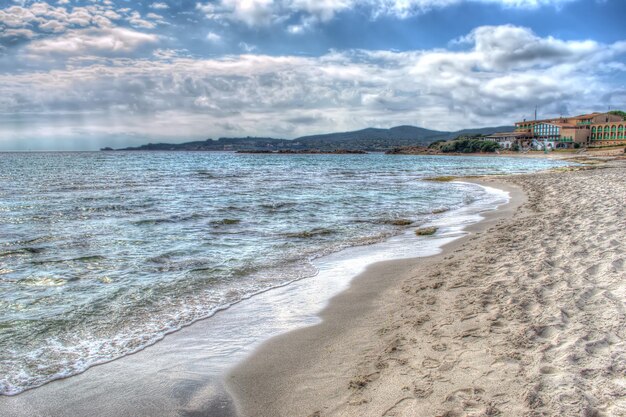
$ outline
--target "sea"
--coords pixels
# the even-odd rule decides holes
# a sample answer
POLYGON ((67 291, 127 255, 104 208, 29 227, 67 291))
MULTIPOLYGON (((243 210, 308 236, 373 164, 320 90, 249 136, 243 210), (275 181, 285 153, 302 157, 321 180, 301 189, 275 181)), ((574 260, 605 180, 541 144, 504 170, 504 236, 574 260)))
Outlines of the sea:
POLYGON ((506 193, 463 181, 442 182, 427 180, 432 177, 535 172, 568 164, 560 161, 532 158, 386 155, 299 155, 186 152, 59 152, 55 153, 0 153, 0 395, 13 395, 57 379, 79 374, 92 366, 117 359, 146 348, 182 328, 241 302, 303 280, 316 280, 321 270, 343 266, 347 275, 359 273, 368 261, 415 255, 406 248, 432 246, 441 232, 455 233, 476 216, 507 201, 506 193), (432 237, 416 237, 415 228, 435 224, 440 230, 432 237), (356 265, 346 258, 358 259, 358 248, 376 248, 379 257, 369 254, 356 265))

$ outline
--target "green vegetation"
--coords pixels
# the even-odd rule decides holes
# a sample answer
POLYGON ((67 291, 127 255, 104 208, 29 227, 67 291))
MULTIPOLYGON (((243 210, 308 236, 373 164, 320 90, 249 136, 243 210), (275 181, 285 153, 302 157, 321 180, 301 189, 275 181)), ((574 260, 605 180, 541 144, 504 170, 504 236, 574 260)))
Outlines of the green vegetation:
POLYGON ((468 136, 462 136, 450 141, 443 141, 435 142, 428 147, 436 149, 444 153, 492 153, 499 149, 499 144, 495 142, 482 140, 483 136, 481 135, 468 136))
POLYGON ((427 147, 430 149, 438 149, 440 145, 446 142, 446 140, 437 140, 433 142, 427 147))
POLYGON ((612 114, 620 116, 625 120, 626 120, 626 112, 619 110, 612 110, 614 111, 609 111, 609 114, 612 114))

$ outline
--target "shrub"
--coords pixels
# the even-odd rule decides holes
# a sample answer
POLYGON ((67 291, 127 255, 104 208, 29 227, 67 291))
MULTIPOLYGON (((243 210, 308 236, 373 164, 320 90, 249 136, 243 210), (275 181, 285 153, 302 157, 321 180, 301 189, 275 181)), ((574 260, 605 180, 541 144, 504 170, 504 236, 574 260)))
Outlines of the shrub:
POLYGON ((495 151, 500 148, 499 144, 497 142, 487 141, 476 139, 466 139, 468 138, 447 142, 441 145, 440 150, 445 153, 474 153, 479 152, 490 153, 495 151))

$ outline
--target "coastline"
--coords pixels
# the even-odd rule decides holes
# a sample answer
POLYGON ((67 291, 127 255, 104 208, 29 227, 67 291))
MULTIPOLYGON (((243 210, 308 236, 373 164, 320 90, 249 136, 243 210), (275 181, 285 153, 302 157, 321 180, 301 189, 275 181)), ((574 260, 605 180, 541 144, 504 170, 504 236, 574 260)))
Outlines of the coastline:
MULTIPOLYGON (((452 384, 442 371, 463 364, 465 374, 472 374, 466 363, 469 359, 477 368, 490 369, 490 365, 472 350, 461 350, 447 342, 432 343, 433 338, 444 340, 441 328, 429 328, 434 322, 443 321, 446 328, 456 328, 449 317, 439 317, 439 312, 463 314, 463 326, 470 324, 481 313, 471 310, 485 303, 484 299, 469 301, 470 310, 455 311, 460 297, 450 298, 445 291, 465 291, 477 279, 476 270, 490 266, 476 263, 470 257, 480 255, 481 244, 490 239, 502 239, 499 230, 524 221, 529 211, 542 211, 537 201, 548 181, 568 178, 572 181, 598 180, 595 175, 614 174, 616 169, 600 166, 575 168, 554 172, 460 179, 512 191, 510 204, 481 214, 485 219, 463 229, 471 234, 447 244, 440 255, 374 263, 348 287, 340 290, 322 312, 314 305, 307 318, 310 322, 280 329, 281 335, 270 339, 259 348, 242 346, 233 349, 234 354, 247 356, 226 378, 215 372, 207 343, 223 331, 225 322, 236 323, 252 319, 258 310, 244 308, 258 299, 217 314, 214 320, 204 320, 184 329, 143 351, 91 369, 86 373, 52 383, 14 397, 0 398, 0 414, 10 416, 33 415, 129 415, 208 415, 214 417, 240 415, 306 416, 337 415, 345 416, 404 415, 398 404, 416 413, 416 398, 429 398, 427 415, 442 415, 434 398, 440 396, 478 404, 489 391, 484 386, 460 387, 460 394, 440 393, 452 384), (466 269, 459 272, 456 259, 462 259, 466 269), (431 339, 427 344, 414 343, 423 337, 431 339), (421 359, 419 350, 429 355, 421 359)), ((302 291, 304 281, 285 287, 282 300, 268 299, 270 305, 301 297, 305 305, 311 301, 302 291)), ((467 334, 460 343, 475 339, 487 344, 492 342, 490 337, 474 334, 486 330, 479 326, 462 329, 467 334)), ((510 383, 507 387, 507 393, 523 392, 527 398, 541 397, 528 392, 527 385, 510 383)), ((505 393, 487 403, 509 415, 520 415, 519 410, 503 408, 499 401, 505 393)), ((549 365, 538 366, 540 377, 559 375, 549 365)), ((288 306, 277 312, 280 320, 285 320, 292 312, 288 306)), ((497 263, 499 268, 521 267, 522 262, 497 263)), ((488 332, 505 331, 491 322, 488 332)), ((551 238, 536 230, 532 238, 551 238)), ((562 207, 549 207, 547 213, 561 212, 562 207)), ((623 272, 623 266, 615 259, 615 269, 623 272)), ((512 233, 506 239, 518 238, 517 233, 512 233)), ((263 322, 254 322, 254 326, 263 327, 263 322)), ((237 333, 238 325, 228 330, 237 333)), ((501 379, 493 386, 502 386, 501 379)), ((510 246, 508 240, 499 243, 510 246)), ((551 264, 553 260, 540 259, 551 264)), ((515 357, 506 360, 520 361, 515 357)))
POLYGON ((488 214, 485 220, 468 228, 471 234, 446 246, 443 254, 427 258, 383 262, 372 265, 321 312, 322 323, 270 339, 230 373, 226 382, 240 416, 274 416, 529 415, 535 413, 570 415, 622 415, 626 410, 624 387, 619 383, 625 353, 623 327, 625 319, 620 299, 626 292, 623 282, 624 202, 614 195, 626 191, 620 182, 625 164, 617 162, 601 168, 503 177, 478 181, 515 190, 509 205, 488 214), (584 216, 589 210, 602 211, 603 220, 584 216), (595 196, 581 188, 581 183, 596 190, 595 196))
POLYGON ((482 220, 463 229, 468 234, 444 245, 439 254, 425 257, 384 261, 369 265, 365 272, 353 278, 348 289, 335 296, 319 314, 322 322, 316 325, 294 330, 266 341, 249 357, 234 368, 227 376, 226 388, 233 398, 240 417, 259 416, 316 415, 315 405, 328 398, 338 400, 335 382, 350 387, 351 381, 349 365, 339 356, 334 356, 332 346, 337 343, 363 346, 366 341, 362 333, 380 325, 369 320, 376 315, 382 299, 389 297, 393 298, 398 284, 410 274, 417 264, 428 264, 443 261, 475 235, 482 233, 501 220, 512 217, 514 212, 526 201, 526 196, 519 187, 501 182, 497 179, 459 178, 458 180, 495 188, 510 193, 509 202, 491 211, 481 213, 482 220), (280 404, 276 396, 298 396, 300 390, 307 390, 310 395, 315 391, 310 403, 303 404, 289 397, 290 406, 297 404, 297 408, 289 410, 275 407, 280 404), (319 374, 322 378, 318 383, 310 384, 297 376, 300 369, 307 369, 306 375, 319 374), (296 414, 289 414, 296 409, 308 411, 296 414), (334 371, 338 369, 343 376, 334 375, 334 371), (327 385, 324 377, 334 382, 327 385), (299 387, 291 392, 290 387, 299 387))
POLYGON ((112 361, 93 366, 83 373, 57 380, 14 396, 0 397, 0 414, 8 416, 37 415, 71 416, 76 415, 121 415, 135 416, 195 414, 216 416, 235 416, 229 396, 222 386, 224 371, 250 354, 258 342, 287 331, 320 322, 318 313, 333 295, 343 292, 355 275, 366 265, 381 259, 389 259, 397 256, 422 257, 437 252, 442 242, 456 239, 465 233, 463 224, 476 221, 477 214, 489 209, 504 197, 495 193, 491 199, 477 201, 462 209, 448 212, 454 221, 445 221, 438 237, 419 240, 411 230, 378 244, 354 247, 323 258, 320 273, 315 279, 301 280, 254 296, 216 314, 209 320, 201 320, 170 335, 150 347, 112 361), (258 329, 256 334, 241 337, 241 325, 244 321, 248 327, 258 329), (412 248, 407 249, 407 242, 413 242, 412 248), (269 321, 260 316, 270 317, 269 321))

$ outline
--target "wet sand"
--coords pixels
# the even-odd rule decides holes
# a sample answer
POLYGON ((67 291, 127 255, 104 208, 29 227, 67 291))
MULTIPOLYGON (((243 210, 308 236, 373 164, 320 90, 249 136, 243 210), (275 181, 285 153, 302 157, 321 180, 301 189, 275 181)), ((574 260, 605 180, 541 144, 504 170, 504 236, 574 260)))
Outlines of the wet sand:
POLYGON ((371 266, 355 280, 348 290, 335 297, 321 315, 324 322, 271 339, 229 374, 226 383, 241 416, 464 416, 492 415, 525 416, 565 415, 572 416, 626 416, 626 308, 626 164, 621 160, 591 169, 515 176, 484 180, 490 185, 513 190, 513 202, 473 227, 469 236, 449 245, 441 255, 423 259, 382 262, 371 266))

